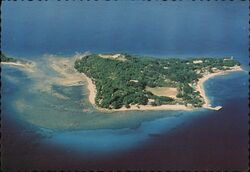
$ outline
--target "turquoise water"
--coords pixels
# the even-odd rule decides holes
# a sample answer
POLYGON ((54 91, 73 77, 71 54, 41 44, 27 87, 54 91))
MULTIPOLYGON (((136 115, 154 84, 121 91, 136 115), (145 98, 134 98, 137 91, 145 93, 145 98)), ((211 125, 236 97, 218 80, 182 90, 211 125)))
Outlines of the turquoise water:
POLYGON ((65 100, 55 96, 50 92, 43 92, 36 89, 37 84, 46 84, 49 78, 57 75, 47 68, 46 56, 51 54, 72 56, 76 52, 121 52, 165 58, 170 57, 184 57, 209 56, 217 57, 232 56, 241 62, 244 68, 248 70, 248 2, 131 2, 43 2, 10 2, 4 1, 2 9, 2 51, 19 58, 27 58, 38 62, 41 73, 37 75, 30 75, 15 68, 4 66, 2 70, 2 106, 3 132, 5 152, 3 161, 6 169, 47 169, 48 166, 54 169, 70 168, 79 169, 87 169, 96 167, 126 169, 131 168, 164 169, 169 168, 180 169, 244 169, 247 165, 247 153, 248 103, 248 76, 246 72, 236 72, 228 75, 215 77, 206 82, 205 88, 213 106, 220 105, 224 106, 221 111, 199 110, 193 112, 177 111, 120 112, 112 113, 101 113, 96 111, 87 100, 88 93, 85 86, 68 87, 53 85, 52 91, 70 98, 65 100), (69 162, 65 162, 64 156, 69 157, 69 162))

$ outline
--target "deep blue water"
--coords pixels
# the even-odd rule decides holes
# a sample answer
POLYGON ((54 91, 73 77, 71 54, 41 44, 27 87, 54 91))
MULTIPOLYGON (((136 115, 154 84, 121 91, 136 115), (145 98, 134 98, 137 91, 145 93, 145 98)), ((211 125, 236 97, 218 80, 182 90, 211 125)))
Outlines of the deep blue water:
POLYGON ((3 3, 2 24, 3 46, 3 50, 13 55, 33 57, 48 53, 51 54, 73 54, 77 52, 91 51, 96 52, 125 52, 138 54, 167 56, 208 55, 228 55, 246 59, 248 52, 245 47, 248 45, 248 9, 247 2, 139 2, 72 2, 58 2, 7 2, 3 3))
MULTIPOLYGON (((30 93, 32 78, 13 68, 4 67, 2 73, 3 79, 2 100, 3 166, 10 171, 21 169, 148 169, 246 169, 248 160, 247 156, 248 148, 248 76, 246 72, 239 72, 213 78, 206 82, 207 93, 213 105, 222 105, 223 109, 219 112, 204 110, 193 112, 136 112, 111 116, 104 116, 97 113, 81 113, 76 110, 83 107, 77 104, 82 94, 77 87, 70 90, 62 88, 62 92, 72 95, 74 101, 65 102, 65 107, 73 112, 67 114, 48 107, 47 102, 52 102, 56 105, 61 104, 58 100, 36 94, 30 93), (15 105, 18 100, 34 107, 23 111, 18 110, 15 105), (81 129, 81 123, 87 123, 93 126, 100 125, 99 129, 91 130, 81 129), (70 122, 78 123, 79 129, 73 130, 69 126, 70 122), (55 126, 61 129, 56 129, 48 126, 55 126), (62 130, 65 125, 69 129, 62 130), (43 108, 38 108, 39 103, 43 108)), ((194 2, 190 1, 180 2, 100 2, 20 2, 10 2, 4 1, 2 7, 2 51, 17 58, 22 57, 38 60, 45 54, 72 55, 76 52, 124 52, 149 56, 168 57, 175 57, 212 56, 216 57, 233 56, 242 63, 244 68, 248 69, 248 3, 236 1, 232 2, 194 2)))

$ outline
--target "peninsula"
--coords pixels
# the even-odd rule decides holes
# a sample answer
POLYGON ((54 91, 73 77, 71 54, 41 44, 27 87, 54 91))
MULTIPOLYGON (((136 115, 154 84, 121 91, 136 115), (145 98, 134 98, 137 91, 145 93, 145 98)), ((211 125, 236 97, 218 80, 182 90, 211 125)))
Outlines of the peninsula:
POLYGON ((75 62, 75 69, 84 75, 87 80, 90 93, 89 98, 90 102, 98 109, 102 111, 116 111, 139 110, 190 110, 202 107, 210 109, 218 110, 222 107, 211 107, 209 100, 206 96, 204 91, 203 84, 206 80, 214 76, 224 74, 228 72, 241 70, 240 63, 232 58, 194 58, 188 59, 170 58, 164 59, 144 57, 135 56, 127 54, 90 54, 78 58, 75 62))

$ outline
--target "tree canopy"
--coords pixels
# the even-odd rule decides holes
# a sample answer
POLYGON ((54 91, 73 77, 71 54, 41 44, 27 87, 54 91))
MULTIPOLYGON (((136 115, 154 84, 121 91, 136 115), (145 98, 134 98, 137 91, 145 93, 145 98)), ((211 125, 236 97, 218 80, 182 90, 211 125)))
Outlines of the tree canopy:
POLYGON ((6 56, 6 55, 1 52, 1 62, 16 62, 17 60, 11 57, 6 56))
POLYGON ((158 106, 164 104, 190 104, 195 107, 199 107, 203 105, 204 101, 200 95, 200 93, 195 91, 193 85, 202 77, 205 72, 213 72, 215 69, 220 70, 229 70, 231 66, 240 65, 238 61, 230 59, 212 58, 198 58, 184 59, 170 58, 166 59, 152 58, 144 58, 127 54, 123 54, 126 60, 121 61, 115 59, 103 58, 96 54, 92 54, 83 57, 75 61, 75 67, 79 72, 84 73, 95 83, 97 91, 95 101, 98 106, 111 109, 113 108, 117 109, 123 106, 128 108, 132 105, 143 105, 150 104, 154 106, 158 106), (151 87, 176 87, 179 91, 176 99, 169 97, 157 96, 146 90, 146 86, 151 87), (154 101, 149 102, 150 98, 154 101))

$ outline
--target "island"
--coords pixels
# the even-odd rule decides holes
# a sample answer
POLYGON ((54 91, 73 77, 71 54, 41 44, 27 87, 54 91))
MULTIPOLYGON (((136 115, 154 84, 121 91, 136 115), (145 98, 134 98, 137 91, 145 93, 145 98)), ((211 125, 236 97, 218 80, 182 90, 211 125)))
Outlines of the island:
POLYGON ((189 110, 201 108, 201 107, 211 109, 218 110, 222 107, 212 107, 208 99, 205 94, 203 83, 208 79, 214 76, 224 74, 228 72, 242 70, 239 62, 231 57, 229 58, 209 58, 205 57, 184 59, 178 58, 159 58, 143 57, 123 53, 119 54, 91 54, 80 57, 75 60, 74 68, 79 72, 83 74, 88 83, 88 88, 90 92, 89 99, 92 104, 98 109, 104 111, 116 111, 139 110, 189 110))
POLYGON ((219 58, 210 58, 206 57, 192 58, 167 58, 145 57, 123 53, 117 54, 113 53, 109 54, 100 54, 92 53, 77 54, 72 57, 59 57, 50 55, 43 59, 46 63, 37 63, 37 61, 26 60, 18 58, 13 58, 1 53, 1 65, 4 64, 19 68, 32 77, 36 78, 34 89, 57 97, 63 100, 71 99, 53 89, 53 85, 69 86, 80 86, 85 85, 84 79, 87 81, 87 88, 89 91, 89 101, 94 107, 97 110, 105 112, 139 110, 193 110, 203 108, 214 110, 221 110, 221 106, 212 107, 204 88, 204 82, 212 77, 229 73, 235 71, 242 71, 240 62, 231 57, 219 58), (48 76, 43 67, 48 70, 52 69, 56 75, 48 76))

